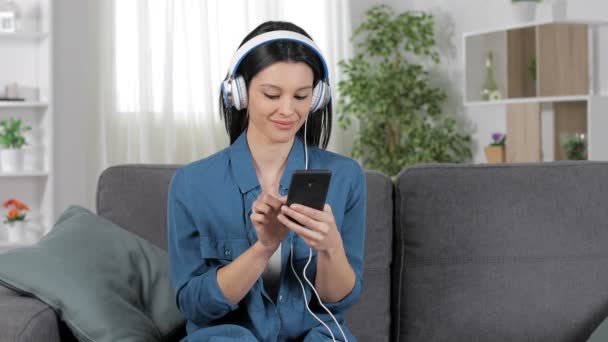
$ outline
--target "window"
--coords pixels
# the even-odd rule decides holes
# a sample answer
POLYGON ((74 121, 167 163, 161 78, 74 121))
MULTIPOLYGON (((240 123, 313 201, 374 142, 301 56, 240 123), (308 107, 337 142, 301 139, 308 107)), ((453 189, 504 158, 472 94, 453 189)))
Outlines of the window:
POLYGON ((172 0, 153 1, 139 0, 115 0, 115 70, 116 105, 118 113, 145 113, 160 118, 163 113, 171 113, 177 118, 195 118, 202 120, 211 115, 217 115, 220 82, 225 76, 231 58, 244 36, 263 21, 279 18, 293 22, 306 30, 324 52, 331 68, 335 69, 337 61, 332 60, 328 45, 332 37, 328 31, 330 5, 324 0, 291 1, 271 0, 208 0, 204 1, 172 0))

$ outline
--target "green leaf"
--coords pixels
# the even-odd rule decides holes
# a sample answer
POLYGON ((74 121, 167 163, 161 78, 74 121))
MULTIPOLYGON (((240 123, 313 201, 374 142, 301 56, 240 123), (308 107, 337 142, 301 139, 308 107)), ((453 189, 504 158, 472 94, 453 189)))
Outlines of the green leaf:
POLYGON ((31 126, 22 126, 22 119, 17 119, 11 118, 8 120, 4 120, 0 121, 0 146, 8 148, 20 148, 26 144, 26 139, 22 136, 23 132, 31 130, 31 126))
POLYGON ((427 13, 406 11, 397 15, 387 4, 370 8, 366 13, 366 19, 355 29, 352 39, 356 37, 361 41, 359 53, 351 59, 339 61, 339 65, 345 77, 338 84, 340 99, 337 106, 339 127, 347 129, 355 118, 360 122, 360 130, 353 147, 353 157, 361 159, 366 168, 381 171, 393 177, 408 165, 431 162, 467 162, 473 157, 470 148, 471 137, 468 133, 461 131, 454 119, 444 116, 440 110, 447 97, 445 92, 431 83, 427 65, 440 62, 440 54, 436 47, 433 16, 427 13))

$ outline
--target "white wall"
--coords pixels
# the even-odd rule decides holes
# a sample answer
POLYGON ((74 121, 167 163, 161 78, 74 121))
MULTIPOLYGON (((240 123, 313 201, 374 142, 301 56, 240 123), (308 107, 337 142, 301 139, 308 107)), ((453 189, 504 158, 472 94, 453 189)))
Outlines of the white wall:
MULTIPOLYGON (((444 109, 445 113, 456 115, 472 130, 474 162, 485 162, 483 147, 489 143, 491 133, 497 131, 506 132, 505 110, 504 106, 464 107, 462 83, 463 75, 463 53, 462 34, 466 32, 506 26, 515 22, 511 12, 511 2, 506 0, 393 0, 387 1, 365 0, 352 0, 351 11, 353 27, 358 26, 364 18, 365 11, 372 6, 384 3, 390 5, 399 13, 406 10, 418 10, 430 12, 435 16, 437 36, 442 62, 433 72, 440 82, 440 86, 448 93, 448 99, 444 109)), ((608 20, 608 2, 604 0, 568 0, 567 18, 594 19, 608 20)), ((601 28, 598 38, 600 48, 598 60, 608 60, 608 30, 601 28)), ((608 64, 599 65, 599 90, 603 93, 608 93, 608 64)), ((547 0, 537 12, 537 19, 550 18, 550 10, 551 0, 547 0)))
POLYGON ((97 164, 90 157, 97 130, 94 112, 98 107, 98 83, 97 78, 99 47, 97 36, 99 5, 98 1, 62 0, 54 2, 53 35, 54 43, 53 50, 55 137, 55 207, 56 217, 72 203, 94 209, 94 193, 89 176, 91 167, 97 164))
MULTIPOLYGON (((68 205, 78 204, 94 210, 96 171, 97 161, 91 158, 98 131, 95 118, 98 105, 98 79, 99 47, 98 36, 100 1, 56 0, 54 4, 54 98, 55 128, 56 214, 61 213, 68 205)), ((473 128, 475 162, 484 162, 482 147, 489 142, 491 131, 505 131, 504 107, 485 107, 465 108, 462 104, 462 32, 511 24, 510 3, 504 0, 417 0, 403 1, 351 0, 351 15, 353 28, 360 24, 367 9, 376 4, 387 3, 398 11, 411 9, 429 11, 436 15, 443 63, 435 71, 449 96, 445 112, 461 116, 473 128)), ((601 0, 571 1, 568 8, 568 17, 583 18, 608 19, 608 2, 601 0)), ((599 38, 601 45, 599 60, 608 60, 608 32, 603 30, 599 38)), ((599 68, 600 88, 608 94, 608 63, 599 68)))

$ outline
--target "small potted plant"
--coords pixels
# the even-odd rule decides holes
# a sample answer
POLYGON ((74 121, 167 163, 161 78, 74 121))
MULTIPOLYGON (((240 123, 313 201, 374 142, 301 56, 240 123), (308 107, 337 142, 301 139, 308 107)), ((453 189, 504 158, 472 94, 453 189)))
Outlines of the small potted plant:
POLYGON ((484 148, 484 150, 488 163, 504 163, 506 159, 505 144, 506 146, 506 135, 502 133, 496 132, 498 133, 493 133, 491 137, 492 141, 490 145, 484 148))
POLYGON ((561 144, 564 151, 568 160, 586 160, 587 158, 585 135, 581 133, 562 134, 562 140, 561 144))
POLYGON ((8 213, 5 217, 4 224, 7 230, 9 242, 18 242, 21 238, 24 233, 25 227, 25 223, 26 211, 30 211, 27 205, 15 199, 10 199, 3 203, 4 208, 8 209, 8 213))
POLYGON ((521 23, 533 21, 535 18, 537 5, 543 1, 541 0, 511 0, 512 6, 513 15, 517 22, 521 23))
POLYGON ((26 144, 26 140, 22 133, 31 129, 31 127, 23 125, 22 120, 11 118, 12 119, 0 121, 0 166, 2 171, 7 172, 18 172, 23 170, 24 155, 22 147, 26 144))

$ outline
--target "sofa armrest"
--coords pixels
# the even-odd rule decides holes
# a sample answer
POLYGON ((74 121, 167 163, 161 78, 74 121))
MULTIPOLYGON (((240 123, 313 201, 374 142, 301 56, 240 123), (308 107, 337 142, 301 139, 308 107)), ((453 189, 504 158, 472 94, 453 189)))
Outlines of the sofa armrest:
POLYGON ((42 341, 57 342, 61 341, 59 324, 55 312, 47 305, 37 299, 23 296, 1 285, 0 286, 0 341, 18 342, 35 341, 42 341))

